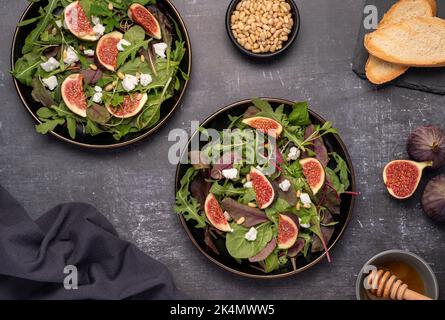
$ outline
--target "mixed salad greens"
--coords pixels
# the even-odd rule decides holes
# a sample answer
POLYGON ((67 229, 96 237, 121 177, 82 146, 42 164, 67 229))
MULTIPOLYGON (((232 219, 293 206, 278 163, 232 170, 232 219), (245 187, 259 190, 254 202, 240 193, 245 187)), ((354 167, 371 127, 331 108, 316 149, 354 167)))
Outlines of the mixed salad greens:
POLYGON ((311 124, 307 102, 295 103, 290 110, 282 104, 275 109, 266 101, 253 98, 253 105, 241 116, 229 116, 230 124, 227 130, 218 131, 216 136, 209 133, 210 129, 200 128, 200 134, 212 137, 205 146, 189 153, 189 163, 193 164, 182 176, 176 198, 175 212, 194 224, 195 228, 202 229, 207 248, 217 255, 224 249, 239 263, 248 263, 253 267, 269 273, 289 263, 296 269, 296 258, 301 256, 311 260, 311 254, 325 250, 330 261, 327 245, 332 236, 340 214, 341 194, 351 194, 348 165, 338 153, 328 151, 323 138, 326 134, 337 133, 329 121, 321 125, 311 124))
POLYGON ((73 140, 81 133, 93 136, 103 133, 111 134, 117 141, 129 134, 146 130, 159 123, 162 104, 180 90, 183 82, 188 79, 188 75, 179 68, 186 52, 182 35, 176 22, 156 0, 50 0, 45 7, 41 7, 37 17, 21 22, 19 26, 31 25, 35 27, 25 40, 21 57, 16 61, 13 74, 16 79, 23 84, 32 87, 32 98, 43 105, 36 113, 42 123, 36 127, 38 133, 45 134, 59 126, 64 126, 73 140))

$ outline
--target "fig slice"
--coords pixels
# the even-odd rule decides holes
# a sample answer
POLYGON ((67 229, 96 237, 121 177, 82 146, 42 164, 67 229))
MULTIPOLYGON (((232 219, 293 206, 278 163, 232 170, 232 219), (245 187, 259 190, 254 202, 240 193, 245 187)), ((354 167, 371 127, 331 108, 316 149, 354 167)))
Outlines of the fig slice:
POLYGON ((75 36, 80 39, 86 41, 97 41, 98 38, 86 14, 79 1, 75 1, 67 6, 64 11, 64 19, 66 28, 75 36))
POLYGON ((433 165, 432 161, 426 162, 417 162, 409 160, 397 160, 389 162, 384 168, 383 173, 383 179, 389 193, 396 199, 406 199, 412 196, 416 190, 421 179, 423 171, 426 167, 430 167, 433 165))
POLYGON ((123 37, 123 33, 117 32, 112 32, 102 36, 97 45, 96 50, 96 57, 99 64, 104 68, 110 71, 115 72, 117 65, 117 59, 119 51, 117 47, 119 42, 123 37))
POLYGON ((205 209, 205 213, 207 218, 211 224, 213 226, 217 229, 224 232, 228 232, 233 231, 225 216, 214 194, 209 193, 206 199, 204 207, 205 209))
POLYGON ((288 249, 292 247, 296 243, 299 231, 297 226, 291 217, 281 214, 279 215, 278 232, 278 249, 288 249))
POLYGON ((263 173, 257 169, 252 167, 250 173, 253 188, 255 192, 256 196, 256 200, 257 204, 260 209, 264 209, 268 207, 272 204, 275 199, 275 192, 273 187, 271 183, 263 173))
POLYGON ((83 76, 80 74, 72 74, 65 79, 61 86, 61 93, 63 100, 69 109, 74 113, 82 117, 86 117, 87 116, 86 112, 87 108, 87 102, 83 87, 83 76))
POLYGON ((146 8, 140 4, 134 3, 129 7, 128 11, 128 15, 131 20, 142 27, 148 35, 158 40, 162 39, 162 34, 160 25, 158 21, 152 13, 146 8))
POLYGON ((109 106, 107 108, 108 110, 114 117, 123 119, 130 118, 138 114, 142 110, 148 99, 148 95, 146 93, 142 94, 140 93, 136 93, 131 95, 127 95, 124 97, 124 101, 122 105, 116 108, 109 106))
POLYGON ((319 160, 315 158, 306 158, 299 161, 302 168, 305 177, 311 189, 313 194, 315 195, 321 190, 325 183, 325 171, 323 166, 319 160))
POLYGON ((274 120, 270 118, 258 116, 259 117, 253 117, 245 119, 242 122, 247 125, 266 134, 275 138, 279 137, 282 132, 283 128, 281 124, 274 120))

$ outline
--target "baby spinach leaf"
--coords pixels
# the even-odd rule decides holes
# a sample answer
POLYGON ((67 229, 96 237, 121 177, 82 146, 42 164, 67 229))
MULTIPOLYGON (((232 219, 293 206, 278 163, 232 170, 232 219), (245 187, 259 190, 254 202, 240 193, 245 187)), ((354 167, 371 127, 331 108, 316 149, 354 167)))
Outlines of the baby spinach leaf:
POLYGON ((126 40, 130 42, 131 44, 139 42, 144 41, 145 37, 145 32, 143 28, 137 25, 136 25, 132 27, 125 33, 124 38, 126 40))
POLYGON ((240 259, 244 259, 255 256, 257 254, 270 242, 273 236, 273 228, 271 223, 265 223, 257 227, 257 237, 255 241, 249 241, 245 238, 245 234, 250 230, 246 228, 235 223, 230 224, 234 232, 227 233, 226 238, 226 246, 229 253, 232 257, 240 259))
POLYGON ((306 102, 297 102, 293 105, 293 109, 289 116, 289 123, 294 125, 301 126, 307 125, 311 124, 311 122, 308 109, 308 103, 306 102))
POLYGON ((280 265, 278 255, 278 251, 274 251, 265 259, 264 264, 264 269, 265 273, 269 273, 278 269, 280 265))
POLYGON ((76 138, 77 124, 76 120, 72 117, 67 117, 66 122, 67 120, 67 126, 68 132, 71 138, 74 139, 76 138))

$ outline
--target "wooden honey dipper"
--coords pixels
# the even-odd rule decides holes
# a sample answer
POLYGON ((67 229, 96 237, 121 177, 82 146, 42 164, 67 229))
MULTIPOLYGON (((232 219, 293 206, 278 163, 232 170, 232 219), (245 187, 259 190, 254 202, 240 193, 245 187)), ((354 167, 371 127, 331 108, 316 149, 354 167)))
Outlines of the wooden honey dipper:
POLYGON ((376 296, 380 298, 395 300, 433 300, 426 296, 416 292, 409 289, 407 285, 400 280, 394 275, 389 271, 384 270, 380 269, 378 270, 376 269, 371 272, 367 278, 367 284, 370 292, 376 296))

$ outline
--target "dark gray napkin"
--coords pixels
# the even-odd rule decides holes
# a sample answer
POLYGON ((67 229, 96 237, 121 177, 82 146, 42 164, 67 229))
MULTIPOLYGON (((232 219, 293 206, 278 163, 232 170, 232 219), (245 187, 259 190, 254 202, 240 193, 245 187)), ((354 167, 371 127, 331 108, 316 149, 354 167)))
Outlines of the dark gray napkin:
POLYGON ((89 299, 178 299, 185 298, 176 288, 169 272, 165 266, 146 255, 133 245, 119 238, 113 226, 94 207, 79 203, 61 205, 53 209, 34 222, 10 194, 0 186, 0 299, 68 299, 72 300, 89 299), (63 271, 67 265, 77 266, 78 275, 78 290, 67 290, 63 283, 66 276, 63 271))
MULTIPOLYGON (((397 86, 402 87, 429 92, 437 94, 445 95, 445 68, 410 68, 405 74, 389 83, 397 86)), ((362 19, 360 27, 356 48, 354 53, 352 70, 362 79, 366 79, 365 70, 365 65, 368 58, 368 53, 364 47, 363 43, 365 34, 372 31, 365 30, 362 19)), ((365 5, 375 5, 378 9, 379 15, 379 19, 381 19, 383 15, 396 1, 394 0, 366 0, 365 5)), ((438 16, 444 18, 445 18, 445 5, 438 0, 438 16)))

